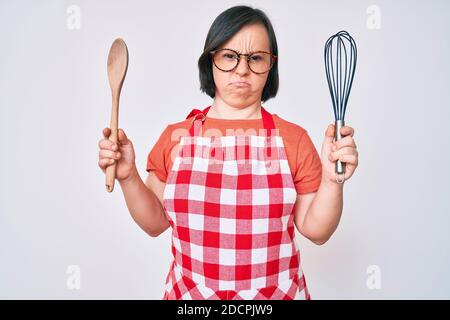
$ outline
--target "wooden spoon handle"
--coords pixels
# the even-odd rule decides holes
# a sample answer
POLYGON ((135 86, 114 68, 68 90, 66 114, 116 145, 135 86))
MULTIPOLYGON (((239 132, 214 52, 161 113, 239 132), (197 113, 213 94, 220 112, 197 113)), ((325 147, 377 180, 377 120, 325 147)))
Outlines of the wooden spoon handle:
MULTIPOLYGON (((119 95, 115 94, 117 95, 113 95, 112 102, 112 111, 110 125, 111 133, 108 139, 117 145, 118 139, 118 115, 119 99, 119 95)), ((106 168, 106 180, 105 184, 108 192, 112 192, 114 188, 115 178, 116 178, 116 174, 117 160, 111 165, 106 168)))

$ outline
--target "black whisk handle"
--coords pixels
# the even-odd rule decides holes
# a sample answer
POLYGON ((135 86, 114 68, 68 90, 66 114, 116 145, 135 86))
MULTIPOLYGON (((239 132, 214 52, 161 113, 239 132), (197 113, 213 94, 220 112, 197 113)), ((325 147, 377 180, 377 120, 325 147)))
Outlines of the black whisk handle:
MULTIPOLYGON (((335 141, 342 139, 341 130, 342 127, 345 126, 345 121, 343 120, 336 120, 335 123, 335 141)), ((340 174, 344 175, 345 173, 345 163, 343 163, 339 160, 337 160, 335 166, 335 170, 336 174, 340 174)))

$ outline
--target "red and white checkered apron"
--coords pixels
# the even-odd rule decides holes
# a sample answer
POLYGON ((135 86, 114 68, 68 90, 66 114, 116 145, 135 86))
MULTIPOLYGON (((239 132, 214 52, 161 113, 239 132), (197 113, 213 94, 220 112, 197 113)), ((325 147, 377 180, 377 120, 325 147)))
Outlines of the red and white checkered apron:
POLYGON ((295 242, 293 209, 297 195, 281 137, 273 134, 275 128, 272 115, 262 108, 262 120, 269 135, 255 135, 204 137, 199 133, 209 107, 203 111, 195 110, 187 117, 194 115, 190 136, 181 137, 179 150, 167 179, 164 195, 164 208, 172 229, 172 252, 174 257, 166 279, 164 299, 310 299, 300 261, 300 254, 295 242))

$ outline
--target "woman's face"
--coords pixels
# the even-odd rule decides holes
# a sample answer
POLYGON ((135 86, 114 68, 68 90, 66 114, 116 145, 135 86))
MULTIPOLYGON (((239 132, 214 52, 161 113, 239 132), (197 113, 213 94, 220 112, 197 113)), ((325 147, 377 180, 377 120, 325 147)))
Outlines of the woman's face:
MULTIPOLYGON (((213 64, 213 74, 215 85, 215 93, 216 97, 222 100, 229 106, 241 109, 255 103, 260 103, 262 92, 266 82, 269 72, 262 74, 256 74, 249 69, 246 58, 248 56, 241 56, 239 64, 233 71, 227 72, 222 71, 213 64), (239 86, 232 83, 238 81, 248 82, 249 86, 239 86)), ((259 51, 263 51, 270 52, 269 36, 264 26, 260 24, 246 25, 227 42, 217 49, 228 48, 244 54, 259 51)))

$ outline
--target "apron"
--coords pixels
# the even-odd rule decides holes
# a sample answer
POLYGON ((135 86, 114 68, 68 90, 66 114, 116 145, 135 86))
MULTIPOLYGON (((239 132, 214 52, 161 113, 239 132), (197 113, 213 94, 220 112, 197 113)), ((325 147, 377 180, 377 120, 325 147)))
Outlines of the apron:
POLYGON ((273 134, 275 127, 272 115, 261 107, 263 125, 268 134, 213 137, 202 137, 201 132, 202 124, 210 107, 202 111, 194 109, 188 117, 193 116, 189 136, 181 137, 178 152, 166 182, 163 199, 163 207, 172 228, 172 242, 171 249, 173 257, 166 279, 163 300, 186 299, 261 300, 274 299, 301 300, 310 298, 300 261, 300 254, 295 239, 293 210, 297 195, 281 137, 273 134))

